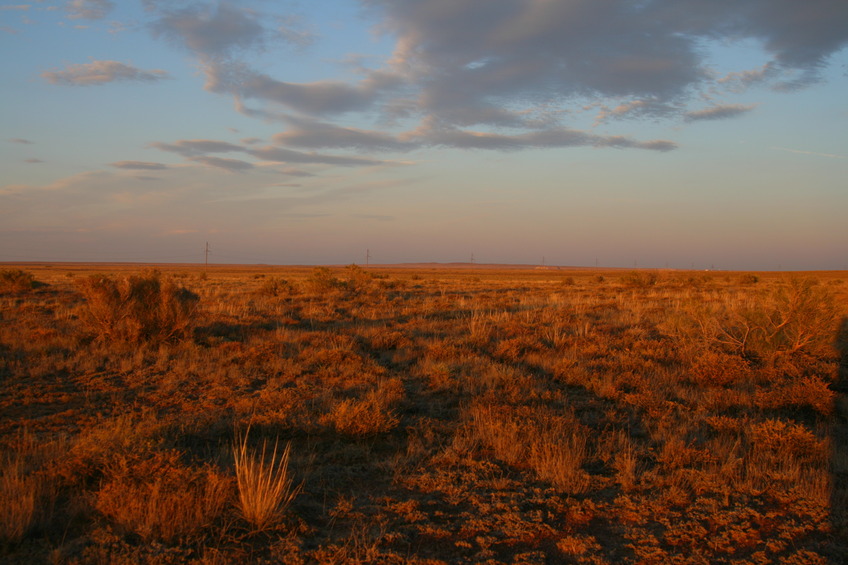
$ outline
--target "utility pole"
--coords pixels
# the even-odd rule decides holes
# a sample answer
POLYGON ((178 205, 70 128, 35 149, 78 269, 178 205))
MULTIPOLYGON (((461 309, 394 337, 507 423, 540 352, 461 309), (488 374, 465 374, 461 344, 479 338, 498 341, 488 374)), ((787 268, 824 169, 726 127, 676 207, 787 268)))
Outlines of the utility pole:
POLYGON ((472 264, 475 263, 475 259, 473 251, 471 254, 470 261, 472 264))
POLYGON ((207 240, 205 247, 205 263, 204 274, 208 268, 208 256, 210 252, 210 247, 208 242, 207 240))
POLYGON ((368 267, 370 262, 370 249, 366 249, 366 267, 368 267))

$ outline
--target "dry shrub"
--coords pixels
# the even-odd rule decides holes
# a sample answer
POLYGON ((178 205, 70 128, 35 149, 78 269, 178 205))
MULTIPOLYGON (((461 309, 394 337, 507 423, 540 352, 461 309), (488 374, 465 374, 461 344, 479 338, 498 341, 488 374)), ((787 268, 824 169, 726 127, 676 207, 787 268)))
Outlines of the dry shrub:
POLYGON ((312 272, 308 278, 304 281, 306 289, 314 293, 320 293, 343 290, 347 288, 347 283, 337 278, 329 268, 325 267, 316 267, 312 272))
POLYGON ((625 286, 633 288, 647 288, 656 285, 659 280, 657 273, 649 271, 632 271, 622 277, 621 281, 625 286))
POLYGON ((703 387, 722 387, 743 384, 750 381, 754 376, 746 360, 739 356, 718 351, 705 350, 699 353, 692 366, 685 376, 685 380, 703 387))
POLYGON ((263 530, 275 524, 300 491, 300 487, 295 487, 289 473, 290 445, 289 443, 280 454, 278 450, 278 441, 275 440, 269 461, 267 441, 263 441, 261 451, 257 453, 250 450, 248 446, 249 429, 242 438, 237 436, 233 448, 234 459, 239 495, 239 509, 243 518, 257 530, 263 530))
POLYGON ((123 530, 136 534, 148 541, 161 541, 167 543, 196 539, 222 515, 231 497, 232 480, 210 467, 194 468, 183 465, 177 452, 157 453, 152 459, 140 460, 134 457, 121 458, 107 470, 107 477, 96 496, 95 507, 123 530))
POLYGON ((97 336, 108 341, 135 343, 146 341, 163 342, 183 338, 190 334, 199 297, 190 291, 177 285, 172 279, 161 277, 157 271, 141 276, 128 276, 117 280, 106 276, 93 276, 80 281, 79 287, 86 300, 86 314, 84 320, 97 336))
POLYGON ((395 428, 400 423, 394 408, 403 397, 404 393, 402 383, 397 379, 391 379, 381 383, 377 389, 367 391, 361 398, 352 398, 346 399, 335 405, 329 413, 323 418, 324 422, 332 425, 338 432, 354 436, 362 437, 375 435, 387 432, 395 428))
POLYGON ((839 314, 832 292, 812 279, 791 279, 788 284, 780 286, 769 295, 761 294, 746 300, 731 300, 692 308, 682 320, 678 320, 677 331, 703 341, 708 345, 720 346, 740 355, 761 360, 773 364, 781 360, 789 362, 798 355, 828 356, 832 351, 833 338, 836 333, 839 314))
POLYGON ((810 408, 823 415, 827 416, 833 413, 836 394, 824 380, 814 375, 797 378, 784 378, 783 381, 770 388, 757 390, 754 399, 757 406, 762 409, 775 409, 786 408, 790 409, 805 408, 810 408))
POLYGON ((768 451, 790 456, 808 462, 822 462, 827 460, 828 454, 828 442, 819 439, 808 429, 802 425, 787 422, 780 420, 770 419, 762 422, 753 424, 750 431, 751 440, 756 450, 768 451))
POLYGON ((495 457, 515 467, 530 467, 540 479, 550 482, 559 489, 574 494, 585 492, 589 485, 589 475, 582 469, 587 453, 586 441, 587 431, 573 416, 565 416, 544 408, 525 409, 487 404, 476 404, 470 408, 470 430, 472 437, 492 452, 495 457))
POLYGON ((256 290, 257 294, 274 297, 286 296, 293 293, 293 287, 287 280, 274 277, 265 279, 260 287, 256 290))
POLYGON ((12 293, 27 292, 33 289, 37 284, 32 274, 19 269, 4 269, 0 271, 0 292, 7 292, 12 293))

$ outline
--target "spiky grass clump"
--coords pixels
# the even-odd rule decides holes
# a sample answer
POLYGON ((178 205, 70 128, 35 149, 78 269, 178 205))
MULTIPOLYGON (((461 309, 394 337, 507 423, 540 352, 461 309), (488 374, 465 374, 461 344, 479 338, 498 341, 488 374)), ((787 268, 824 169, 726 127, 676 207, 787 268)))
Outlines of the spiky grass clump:
POLYGON ((235 469, 239 493, 239 509, 243 518, 257 530, 263 530, 273 525, 282 515, 300 491, 300 486, 295 486, 288 470, 290 457, 290 442, 280 453, 277 439, 275 440, 272 452, 268 460, 268 441, 262 441, 261 452, 257 453, 249 449, 248 442, 249 429, 243 437, 237 436, 233 446, 235 469))

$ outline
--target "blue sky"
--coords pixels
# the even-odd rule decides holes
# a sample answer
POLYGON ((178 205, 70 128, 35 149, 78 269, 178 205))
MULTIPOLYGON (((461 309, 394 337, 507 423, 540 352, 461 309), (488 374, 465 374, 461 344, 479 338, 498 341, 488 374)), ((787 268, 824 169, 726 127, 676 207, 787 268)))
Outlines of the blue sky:
POLYGON ((373 262, 466 261, 563 265, 743 269, 848 269, 848 4, 843 0, 647 0, 316 0, 310 1, 46 0, 0 4, 0 92, 4 101, 0 115, 0 261, 201 261, 208 240, 216 262, 294 264, 364 263, 367 248, 373 262))

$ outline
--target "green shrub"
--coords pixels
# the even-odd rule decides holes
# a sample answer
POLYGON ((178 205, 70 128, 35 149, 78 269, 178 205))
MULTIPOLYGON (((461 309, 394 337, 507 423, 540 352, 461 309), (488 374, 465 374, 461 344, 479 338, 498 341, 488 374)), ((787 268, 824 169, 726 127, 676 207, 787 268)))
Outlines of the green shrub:
POLYGON ((107 276, 92 276, 80 281, 79 287, 86 300, 85 321, 99 338, 111 341, 134 343, 147 341, 160 342, 180 340, 190 334, 199 297, 190 291, 175 284, 172 279, 163 278, 157 271, 143 276, 128 276, 117 280, 107 276))

